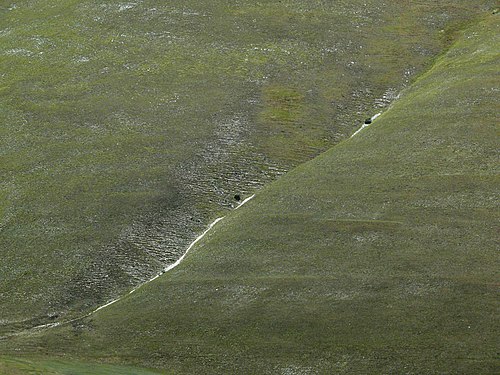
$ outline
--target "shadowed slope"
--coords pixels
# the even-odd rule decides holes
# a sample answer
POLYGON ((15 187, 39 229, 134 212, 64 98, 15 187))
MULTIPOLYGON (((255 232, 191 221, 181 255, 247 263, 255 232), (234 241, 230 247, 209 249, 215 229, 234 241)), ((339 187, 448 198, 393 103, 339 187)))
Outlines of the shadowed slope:
POLYGON ((310 162, 302 165, 259 193, 256 198, 221 222, 179 267, 134 294, 84 321, 2 345, 29 350, 148 364, 180 372, 277 373, 337 372, 342 373, 492 373, 498 364, 496 350, 498 343, 498 256, 496 249, 498 211, 498 104, 499 17, 495 16, 464 32, 456 44, 387 111, 368 128, 310 162))

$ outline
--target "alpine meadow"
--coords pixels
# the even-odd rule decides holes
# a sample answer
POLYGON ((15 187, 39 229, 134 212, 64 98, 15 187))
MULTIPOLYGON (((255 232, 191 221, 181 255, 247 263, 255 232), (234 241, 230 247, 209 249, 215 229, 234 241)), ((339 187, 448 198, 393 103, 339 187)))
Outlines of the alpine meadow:
POLYGON ((295 0, 165 0, 108 1, 86 0, 0 0, 0 374, 86 375, 217 374, 495 374, 500 371, 499 267, 500 151, 500 25, 497 1, 295 0))

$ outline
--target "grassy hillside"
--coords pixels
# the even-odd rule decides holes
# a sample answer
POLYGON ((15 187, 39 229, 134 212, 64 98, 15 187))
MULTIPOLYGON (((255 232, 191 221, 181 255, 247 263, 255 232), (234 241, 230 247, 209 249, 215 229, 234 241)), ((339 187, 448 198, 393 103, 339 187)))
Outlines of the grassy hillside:
POLYGON ((93 364, 55 360, 37 360, 17 359, 5 357, 0 357, 0 374, 5 375, 37 374, 50 375, 93 375, 97 374, 102 375, 154 375, 160 373, 155 371, 142 369, 134 367, 106 365, 93 364))
POLYGON ((388 2, 375 0, 322 2, 301 1, 168 1, 23 0, 0 2, 0 254, 0 335, 87 311, 151 277, 174 260, 216 213, 230 208, 235 194, 245 194, 350 135, 365 117, 389 103, 398 91, 431 62, 453 38, 456 30, 496 2, 448 1, 388 2))
POLYGON ((209 236, 175 269, 130 296, 84 320, 42 333, 0 343, 4 350, 60 355, 91 360, 137 363, 181 373, 271 373, 293 374, 322 373, 488 374, 498 371, 498 279, 497 226, 499 217, 498 108, 498 65, 500 61, 499 16, 492 16, 460 34, 458 42, 403 94, 401 98, 368 128, 311 161, 300 166, 261 191, 255 199, 217 224, 209 236))

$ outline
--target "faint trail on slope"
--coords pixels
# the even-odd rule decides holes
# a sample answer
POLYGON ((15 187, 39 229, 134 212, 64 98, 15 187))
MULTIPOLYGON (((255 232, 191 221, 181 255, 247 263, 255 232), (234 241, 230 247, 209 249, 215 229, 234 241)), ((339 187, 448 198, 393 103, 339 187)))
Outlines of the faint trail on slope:
MULTIPOLYGON (((153 281, 163 274, 171 270, 176 267, 181 263, 193 246, 203 238, 218 222, 225 218, 225 215, 214 220, 203 233, 198 236, 188 247, 182 256, 175 262, 166 267, 163 271, 144 283, 139 285, 131 290, 129 293, 116 299, 101 306, 97 308, 90 313, 85 316, 74 319, 78 320, 91 315, 98 311, 107 307, 122 299, 126 296, 132 294, 144 285, 149 283, 153 281)), ((235 209, 236 210, 255 197, 255 193, 253 195, 247 198, 240 203, 235 209)))
MULTIPOLYGON (((177 267, 183 260, 196 243, 197 243, 219 222, 225 218, 225 215, 216 219, 208 226, 206 230, 193 241, 190 244, 182 256, 175 262, 166 267, 164 270, 149 280, 139 285, 126 294, 119 297, 98 307, 92 311, 86 314, 76 318, 65 321, 46 324, 36 326, 24 331, 0 337, 0 339, 6 339, 12 337, 19 336, 56 327, 78 321, 91 316, 97 312, 115 303, 132 294, 145 285, 152 282, 163 274, 177 267)), ((241 202, 234 210, 238 209, 246 203, 255 197, 255 193, 241 202)))
MULTIPOLYGON (((362 125, 357 131, 352 134, 350 138, 354 137, 357 134, 364 129, 372 124, 373 123, 366 124, 366 123, 362 125)), ((371 117, 370 119, 372 122, 382 114, 381 112, 380 112, 371 117)))
POLYGON ((236 210, 238 209, 246 203, 255 197, 255 194, 252 195, 241 202, 235 209, 236 210))
POLYGON ((102 309, 103 309, 119 301, 129 295, 133 293, 143 286, 153 281, 166 272, 167 272, 178 266, 182 261, 194 245, 202 239, 213 227, 215 225, 224 218, 224 216, 218 218, 211 223, 205 231, 201 234, 189 245, 187 249, 181 257, 175 262, 167 267, 161 272, 149 280, 141 284, 134 288, 128 293, 97 308, 88 314, 82 317, 74 319, 78 320, 91 315, 102 309))

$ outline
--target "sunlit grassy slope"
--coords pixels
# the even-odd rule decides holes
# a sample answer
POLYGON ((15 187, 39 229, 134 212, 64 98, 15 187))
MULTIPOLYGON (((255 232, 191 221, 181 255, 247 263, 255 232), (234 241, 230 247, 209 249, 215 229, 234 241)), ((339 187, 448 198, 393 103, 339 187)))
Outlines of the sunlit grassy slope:
POLYGON ((75 361, 47 360, 37 360, 17 359, 5 357, 0 357, 0 374, 5 375, 37 374, 44 375, 152 375, 159 374, 159 372, 132 367, 124 366, 105 365, 76 362, 75 361))
POLYGON ((172 1, 21 0, 0 2, 0 336, 92 309, 156 274, 165 265, 174 261, 216 212, 230 208, 234 194, 246 194, 294 166, 314 156, 351 134, 363 119, 383 107, 450 42, 456 30, 497 2, 493 1, 329 1, 178 0, 172 1))
POLYGON ((496 244, 499 214, 498 111, 498 65, 500 61, 499 16, 488 16, 486 20, 463 32, 451 49, 437 61, 433 67, 402 94, 401 98, 367 129, 293 171, 260 192, 248 205, 226 217, 179 267, 121 301, 76 324, 2 344, 12 350, 135 363, 162 368, 177 373, 302 373, 489 374, 498 371, 498 256, 496 244))

